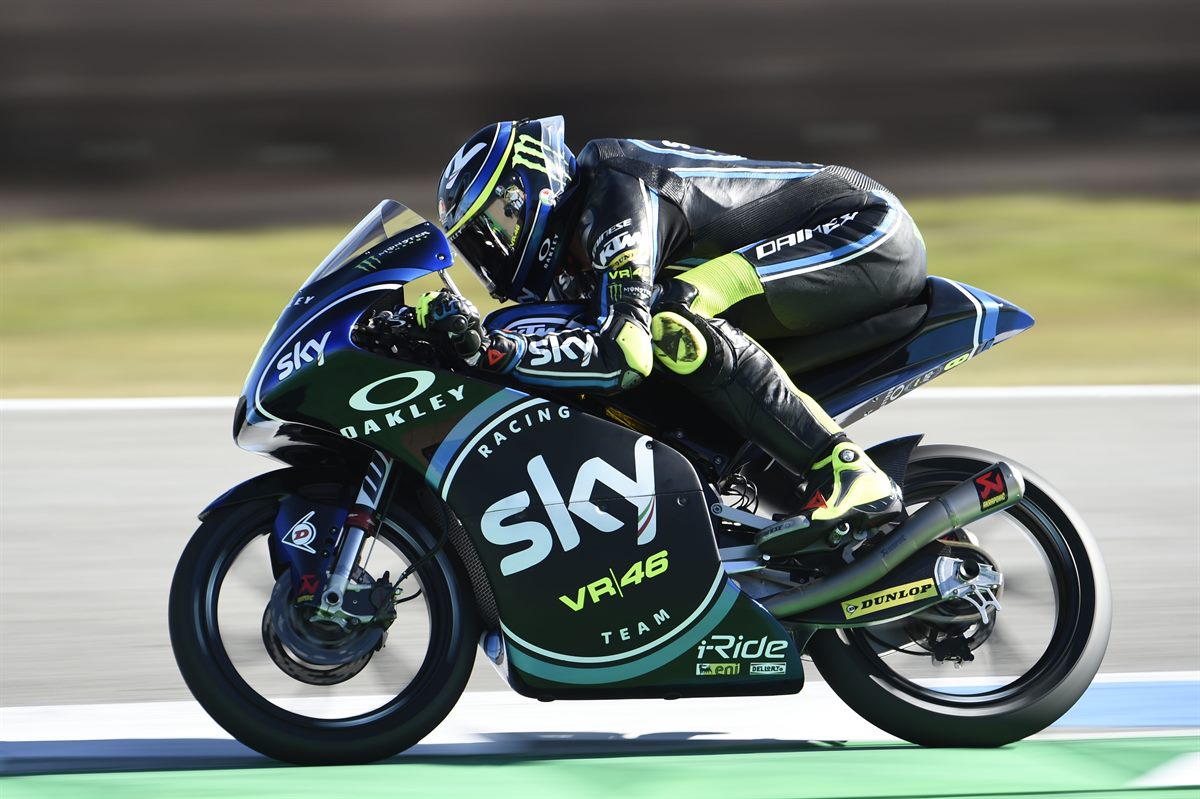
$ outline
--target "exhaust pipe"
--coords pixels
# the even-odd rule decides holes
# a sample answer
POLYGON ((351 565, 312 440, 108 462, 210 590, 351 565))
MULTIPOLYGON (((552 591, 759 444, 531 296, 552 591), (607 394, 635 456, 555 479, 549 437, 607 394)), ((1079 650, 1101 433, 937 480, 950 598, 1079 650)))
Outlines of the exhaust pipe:
POLYGON ((888 536, 881 546, 852 563, 844 570, 823 579, 776 594, 760 602, 777 619, 792 616, 847 597, 874 583, 922 548, 950 532, 1017 503, 1023 496, 1024 480, 1018 471, 1006 463, 998 462, 928 502, 888 536))

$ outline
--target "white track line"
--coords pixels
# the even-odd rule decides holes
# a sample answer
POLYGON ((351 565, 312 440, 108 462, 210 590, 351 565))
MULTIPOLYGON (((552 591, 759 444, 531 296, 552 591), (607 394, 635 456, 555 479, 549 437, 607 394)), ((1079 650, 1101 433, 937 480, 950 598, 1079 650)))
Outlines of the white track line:
MULTIPOLYGON (((665 702, 661 700, 607 700, 543 703, 508 692, 468 692, 463 695, 448 718, 421 743, 428 744, 487 744, 519 736, 527 743, 543 737, 609 736, 631 740, 647 736, 730 741, 767 739, 790 740, 896 740, 852 713, 823 683, 813 683, 795 697, 743 697, 665 702), (787 701, 788 712, 780 714, 780 701, 787 701)), ((70 741, 136 739, 229 739, 196 702, 154 703, 0 708, 0 739, 7 741, 70 741)))
MULTIPOLYGON (((540 703, 509 692, 466 692, 450 716, 424 743, 479 744, 521 734, 529 741, 553 731, 560 736, 608 734, 631 739, 647 736, 736 741, 762 739, 795 740, 895 740, 850 711, 824 682, 810 682, 798 696, 737 697, 716 699, 660 700, 606 700, 540 703)), ((72 741, 126 739, 229 738, 194 701, 0 708, 0 739, 7 741, 72 741)), ((1095 682, 1156 684, 1200 681, 1200 671, 1146 673, 1107 673, 1096 676, 1095 682)), ((1071 738, 1111 736, 1112 732, 1050 728, 1037 737, 1071 738)), ((1151 731, 1123 730, 1121 736, 1177 734, 1181 730, 1168 728, 1151 731)), ((298 710, 316 700, 299 700, 294 707, 298 710)), ((966 685, 972 681, 948 679, 966 685)), ((370 705, 356 705, 357 712, 370 705)))
POLYGON ((233 411, 237 398, 227 397, 147 397, 143 398, 82 398, 60 399, 12 399, 0 400, 0 412, 47 411, 125 411, 156 410, 202 410, 215 409, 233 411))
POLYGON ((1200 670, 1194 671, 1140 672, 1107 672, 1096 675, 1092 683, 1131 683, 1136 682, 1157 683, 1180 682, 1200 682, 1200 670))
MULTIPOLYGON (((923 388, 906 397, 926 401, 960 400, 1089 399, 1200 398, 1200 383, 1174 385, 1109 385, 923 388)), ((237 400, 232 397, 148 397, 142 398, 6 399, 0 399, 0 412, 57 411, 202 410, 214 409, 232 411, 237 400)))
POLYGON ((1111 385, 1063 386, 972 387, 923 388, 910 395, 918 399, 935 400, 978 399, 1091 399, 1200 398, 1200 385, 1194 384, 1174 385, 1111 385))

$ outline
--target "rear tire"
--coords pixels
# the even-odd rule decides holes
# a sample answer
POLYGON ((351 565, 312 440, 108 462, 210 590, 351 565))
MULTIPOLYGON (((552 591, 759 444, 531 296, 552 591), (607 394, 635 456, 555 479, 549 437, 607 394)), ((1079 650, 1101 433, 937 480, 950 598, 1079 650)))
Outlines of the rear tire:
MULTIPOLYGON (((897 672, 888 662, 906 656, 880 657, 879 639, 870 637, 869 628, 818 631, 807 648, 825 681, 861 717, 891 734, 920 745, 942 747, 992 747, 1019 740, 1048 727, 1074 705, 1098 671, 1107 646, 1111 621, 1110 589, 1098 546, 1076 512, 1042 479, 1021 465, 1013 464, 1024 474, 1026 491, 1020 503, 1005 511, 1039 548, 1055 595, 1055 607, 1045 610, 1051 632, 1042 655, 1026 671, 1002 686, 981 688, 972 693, 938 690, 938 685, 922 685, 897 672)), ((926 501, 998 460, 1009 460, 986 451, 960 446, 925 446, 913 451, 905 487, 906 503, 926 501)), ((969 661, 960 672, 946 673, 947 677, 969 676, 969 661)), ((1000 610, 996 622, 997 630, 1005 623, 1005 610, 1000 610)), ((1021 630, 1006 630, 1007 635, 1020 635, 1021 630)))
MULTIPOLYGON (((388 757, 416 744, 444 719, 465 689, 474 660, 478 628, 476 612, 445 549, 419 567, 414 576, 419 583, 428 609, 430 634, 423 661, 412 680, 389 701, 368 712, 342 718, 318 718, 291 712, 255 691, 231 660, 217 623, 218 598, 225 578, 235 560, 258 537, 270 534, 277 509, 274 501, 248 502, 216 510, 205 519, 185 549, 174 575, 169 602, 169 627, 175 658, 189 689, 213 719, 242 743, 270 757, 298 764, 317 765, 364 763, 388 757)), ((417 519, 401 510, 391 510, 379 532, 411 563, 431 548, 436 540, 417 519)), ((264 609, 246 608, 256 621, 264 609)), ((405 642, 393 640, 387 646, 404 646, 405 642)), ((261 653, 263 661, 269 660, 265 647, 261 653)))

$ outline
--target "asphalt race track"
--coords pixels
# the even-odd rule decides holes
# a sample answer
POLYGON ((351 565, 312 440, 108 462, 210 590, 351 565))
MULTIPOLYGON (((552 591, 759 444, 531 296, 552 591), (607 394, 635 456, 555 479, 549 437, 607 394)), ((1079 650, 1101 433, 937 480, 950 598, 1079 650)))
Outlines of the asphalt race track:
MULTIPOLYGON (((0 774, 109 770, 104 747, 56 761, 62 751, 45 742, 72 739, 157 739, 158 761, 130 761, 128 768, 206 768, 263 762, 227 738, 199 713, 176 670, 166 632, 166 597, 176 558, 196 525, 195 513, 231 485, 272 466, 270 462, 236 449, 229 438, 230 408, 224 403, 100 407, 9 401, 0 406, 0 739, 24 743, 0 745, 0 774), (126 704, 124 731, 91 733, 78 725, 115 728, 101 705, 126 704), (194 734, 172 730, 193 716, 194 734)), ((1072 501, 1101 543, 1114 591, 1114 628, 1103 671, 1110 688, 1094 686, 1100 704, 1084 706, 1058 735, 1085 729, 1186 727, 1185 738, 1156 738, 1141 749, 1147 765, 1104 784, 1131 787, 1140 774, 1168 766, 1183 773, 1154 785, 1189 786, 1199 764, 1188 759, 1197 748, 1194 728, 1199 726, 1200 608, 1194 584, 1200 568, 1197 521, 1200 516, 1200 388, 1177 387, 1167 390, 922 390, 852 429, 863 444, 923 430, 929 443, 961 443, 994 450, 1036 471, 1072 501), (1140 682, 1146 672, 1175 674, 1149 688, 1140 682), (1122 701, 1100 700, 1120 689, 1122 701), (1136 694, 1140 706, 1121 705, 1136 694)), ((615 708, 585 716, 557 756, 640 754, 665 740, 689 756, 742 747, 740 757, 770 758, 780 742, 763 743, 752 733, 770 705, 761 705, 709 748, 696 740, 711 733, 672 733, 655 727, 655 703, 603 703, 615 708)), ((534 719, 543 706, 500 693, 506 689, 488 665, 479 663, 463 705, 462 718, 490 719, 484 755, 514 755, 555 736, 534 719)), ((805 736, 814 769, 827 752, 810 751, 812 739, 880 740, 879 731, 845 718, 845 711, 816 714, 824 723, 780 733, 785 737, 805 736)), ((452 717, 436 734, 451 751, 480 734, 462 732, 452 717)), ((1021 744, 1023 769, 1042 756, 1050 740, 1021 744)), ((814 684, 795 701, 834 702, 822 685, 814 684)), ((62 783, 54 795, 87 795, 97 784, 62 783)), ((1063 791, 1099 790, 1102 786, 1085 782, 1048 786, 1063 791)), ((710 699, 664 706, 688 709, 687 722, 710 699)), ((1093 749, 1078 756, 1096 763, 1117 755, 1093 749)), ((1136 747, 1136 739, 1094 745, 1136 747)), ((209 780, 207 795, 224 789, 209 780)))
MULTIPOLYGON (((237 449, 230 438, 231 411, 213 410, 7 410, 0 414, 0 622, 2 694, 4 706, 174 700, 191 698, 177 673, 167 638, 165 601, 177 556, 196 527, 196 513, 230 486, 271 467, 273 462, 237 449)), ((1102 545, 1114 591, 1114 631, 1103 670, 1115 672, 1200 670, 1200 606, 1195 587, 1200 568, 1197 522, 1200 517, 1200 401, 1196 394, 1161 397, 1061 397, 984 399, 926 389, 857 424, 851 431, 864 443, 924 430, 927 442, 963 443, 999 452, 1035 470, 1059 489, 1083 515, 1102 545)), ((480 662, 471 688, 498 691, 504 685, 484 661, 480 662)))

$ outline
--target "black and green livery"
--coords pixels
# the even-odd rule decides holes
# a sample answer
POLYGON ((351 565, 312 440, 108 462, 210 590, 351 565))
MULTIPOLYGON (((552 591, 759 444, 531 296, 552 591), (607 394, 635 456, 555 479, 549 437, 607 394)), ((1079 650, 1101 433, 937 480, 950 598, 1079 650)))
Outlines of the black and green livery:
MULTIPOLYGON (((674 384, 652 377, 613 398, 549 389, 535 394, 506 383, 503 376, 453 369, 413 327, 398 324, 394 345, 365 344, 360 331, 385 310, 404 320, 407 283, 450 266, 453 254, 442 232, 395 202, 385 201, 363 220, 290 299, 255 360, 237 406, 233 432, 239 446, 287 464, 233 488, 210 505, 175 574, 170 605, 172 643, 185 680, 207 711, 240 740, 275 757, 306 763, 363 762, 410 747, 440 722, 466 686, 476 642, 516 692, 541 699, 790 694, 803 687, 802 652, 810 655, 841 697, 878 726, 921 743, 991 745, 1027 736, 1066 712, 1096 672, 1108 637, 1108 592, 1098 554, 1078 518, 1054 491, 993 454, 967 448, 918 447, 919 435, 879 445, 870 454, 923 507, 882 528, 809 541, 794 557, 767 559, 753 546, 754 532, 799 511, 796 482, 753 444, 735 437, 696 403, 673 402, 674 384), (422 666, 407 686, 376 710, 333 719, 302 715, 263 696, 232 663, 218 623, 224 577, 248 541, 268 536, 269 606, 247 608, 246 618, 261 626, 266 652, 289 678, 318 687, 354 679, 381 649, 408 645, 387 633, 400 602, 425 594, 431 628, 422 666), (970 662, 1000 618, 1001 566, 963 530, 998 512, 1024 523, 1053 573, 1052 631, 1044 655, 1013 683, 970 696, 920 687, 889 669, 881 654, 913 644, 938 661, 970 662), (373 538, 387 535, 408 564, 403 574, 369 574, 363 566, 373 538), (423 585, 417 595, 405 588, 411 575, 423 585)), ((1000 298, 954 281, 933 277, 914 302, 839 330, 770 345, 780 364, 843 425, 858 420, 1031 325, 1030 316, 1000 298)), ((539 307, 537 326, 566 326, 577 308, 553 302, 539 307)), ((489 321, 494 326, 529 324, 531 317, 502 310, 489 321)))

